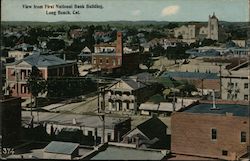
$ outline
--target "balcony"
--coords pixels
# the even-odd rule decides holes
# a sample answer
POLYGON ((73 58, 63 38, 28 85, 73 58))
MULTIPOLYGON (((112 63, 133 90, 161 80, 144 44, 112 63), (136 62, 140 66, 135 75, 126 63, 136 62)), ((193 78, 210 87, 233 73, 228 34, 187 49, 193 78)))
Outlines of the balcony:
POLYGON ((108 97, 110 99, 116 101, 116 100, 125 101, 134 101, 135 99, 136 98, 132 95, 129 96, 125 95, 120 96, 122 95, 112 95, 108 97))

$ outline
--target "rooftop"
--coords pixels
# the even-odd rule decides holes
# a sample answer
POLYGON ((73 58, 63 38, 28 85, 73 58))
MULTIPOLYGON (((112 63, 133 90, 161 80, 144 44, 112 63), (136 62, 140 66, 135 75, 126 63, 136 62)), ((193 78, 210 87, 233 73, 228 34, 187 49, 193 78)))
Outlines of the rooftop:
POLYGON ((247 105, 229 104, 216 104, 217 109, 211 109, 213 105, 211 104, 198 104, 184 111, 184 112, 191 113, 209 114, 224 115, 227 113, 231 113, 235 116, 248 117, 248 113, 249 107, 247 105))
MULTIPOLYGON (((52 122, 57 124, 66 125, 75 125, 73 124, 73 120, 74 118, 76 123, 75 126, 100 127, 104 126, 103 125, 100 117, 96 115, 91 115, 71 114, 61 113, 43 112, 39 112, 39 121, 42 122, 52 122)), ((105 117, 105 127, 108 128, 114 128, 115 125, 123 122, 129 119, 128 117, 105 117)), ((22 118, 23 122, 29 122, 31 118, 30 113, 31 112, 26 111, 22 111, 22 118)), ((37 120, 37 115, 34 115, 34 120, 37 120)))
POLYGON ((219 79, 219 76, 218 78, 217 73, 207 73, 191 72, 166 72, 162 74, 161 77, 165 77, 166 79, 166 77, 179 78, 187 78, 191 79, 189 78, 204 79, 219 79))
POLYGON ((52 153, 65 154, 69 155, 73 153, 74 152, 77 147, 78 149, 79 144, 75 143, 65 142, 53 141, 47 145, 44 150, 44 152, 52 153))
POLYGON ((40 53, 35 53, 33 54, 28 56, 23 59, 20 60, 10 64, 8 65, 16 65, 22 62, 25 62, 31 65, 31 66, 44 67, 60 65, 71 63, 73 62, 67 62, 64 60, 53 55, 44 55, 40 53))
POLYGON ((166 156, 160 151, 152 150, 148 150, 132 148, 117 146, 113 146, 109 145, 106 150, 100 152, 89 160, 93 160, 132 160, 161 160, 166 156))

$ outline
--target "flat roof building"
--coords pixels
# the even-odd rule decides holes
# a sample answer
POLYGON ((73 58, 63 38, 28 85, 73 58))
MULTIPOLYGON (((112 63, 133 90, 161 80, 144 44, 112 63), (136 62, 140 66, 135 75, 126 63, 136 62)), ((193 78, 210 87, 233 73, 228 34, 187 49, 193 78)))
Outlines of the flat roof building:
POLYGON ((65 142, 53 141, 50 143, 44 148, 43 159, 47 158, 48 159, 66 159, 70 160, 79 155, 79 144, 75 143, 65 142))
POLYGON ((224 103, 214 105, 210 103, 203 103, 189 107, 181 112, 176 112, 172 114, 171 121, 171 151, 177 154, 192 155, 196 156, 220 159, 231 160, 236 160, 238 159, 247 153, 247 148, 249 145, 249 109, 248 105, 231 103, 232 104, 226 103, 224 100, 224 103))

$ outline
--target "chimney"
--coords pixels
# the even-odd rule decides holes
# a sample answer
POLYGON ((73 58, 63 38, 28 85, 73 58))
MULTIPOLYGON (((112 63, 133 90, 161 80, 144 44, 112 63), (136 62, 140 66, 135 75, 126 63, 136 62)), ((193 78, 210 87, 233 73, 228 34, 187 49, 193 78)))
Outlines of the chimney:
POLYGON ((67 61, 66 60, 66 54, 64 52, 63 56, 63 60, 67 61))
POLYGON ((123 45, 122 36, 122 32, 117 32, 117 36, 116 51, 116 55, 120 55, 120 57, 123 53, 123 45))
POLYGON ((73 118, 72 122, 75 126, 77 124, 76 119, 77 118, 73 118))

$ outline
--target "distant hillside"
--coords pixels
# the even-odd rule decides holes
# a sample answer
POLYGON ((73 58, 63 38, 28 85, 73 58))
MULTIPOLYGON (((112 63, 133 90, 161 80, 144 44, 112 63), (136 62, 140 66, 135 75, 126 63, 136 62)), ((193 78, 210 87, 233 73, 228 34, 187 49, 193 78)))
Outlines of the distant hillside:
MULTIPOLYGON (((200 22, 194 21, 186 22, 182 22, 156 21, 106 21, 102 22, 88 21, 70 22, 65 21, 53 22, 41 22, 23 21, 2 21, 1 24, 3 26, 9 25, 12 26, 46 26, 51 25, 49 26, 68 25, 77 25, 81 26, 92 25, 108 25, 108 24, 112 26, 135 26, 154 25, 166 25, 170 23, 176 23, 179 25, 196 23, 205 24, 208 22, 200 22)), ((248 22, 232 22, 220 21, 220 24, 223 25, 228 26, 228 25, 247 26, 248 24, 248 22)))

